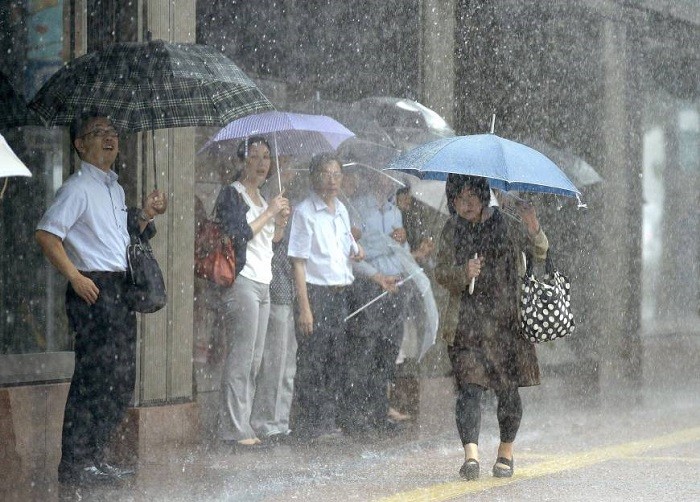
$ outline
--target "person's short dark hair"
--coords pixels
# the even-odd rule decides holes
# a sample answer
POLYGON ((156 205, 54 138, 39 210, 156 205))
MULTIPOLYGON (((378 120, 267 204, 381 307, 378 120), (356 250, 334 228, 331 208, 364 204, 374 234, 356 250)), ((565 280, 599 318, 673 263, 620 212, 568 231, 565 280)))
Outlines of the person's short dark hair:
POLYGON ((342 163, 338 157, 338 156, 333 153, 328 152, 314 155, 310 161, 309 168, 309 173, 312 180, 317 179, 319 174, 324 166, 332 162, 336 162, 342 168, 342 163))
POLYGON ((255 144, 259 143, 263 144, 267 147, 270 152, 272 152, 272 148, 268 142, 264 137, 260 136, 251 136, 245 140, 240 142, 237 150, 237 155, 238 159, 242 161, 246 159, 249 149, 255 144))
POLYGON ((69 127, 70 139, 71 144, 74 148, 74 143, 85 131, 85 126, 91 121, 98 118, 110 118, 107 116, 100 113, 97 110, 92 109, 88 110, 85 110, 74 117, 69 127))
POLYGON ((456 214, 454 203, 454 199, 466 188, 470 189, 479 199, 483 207, 487 207, 490 202, 490 188, 488 180, 482 177, 449 173, 445 188, 448 209, 451 215, 456 214))

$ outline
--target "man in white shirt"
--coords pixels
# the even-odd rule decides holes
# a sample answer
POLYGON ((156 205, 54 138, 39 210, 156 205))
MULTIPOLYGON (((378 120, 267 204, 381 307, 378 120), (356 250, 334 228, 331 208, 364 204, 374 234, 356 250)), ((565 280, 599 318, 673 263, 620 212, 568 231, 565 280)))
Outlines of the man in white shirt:
POLYGON ((312 193, 294 211, 290 233, 288 255, 292 260, 298 305, 297 368, 295 387, 297 413, 293 432, 300 440, 332 437, 338 434, 336 420, 338 412, 338 398, 342 390, 346 350, 345 319, 347 312, 347 287, 354 281, 351 260, 363 260, 364 252, 352 237, 347 209, 337 198, 342 178, 341 162, 329 153, 313 157, 310 166, 312 193))
POLYGON ((146 239, 155 233, 155 228, 149 224, 157 214, 165 212, 167 205, 165 195, 155 191, 149 195, 138 213, 127 210, 124 191, 117 181, 117 175, 111 168, 118 153, 119 144, 118 133, 108 118, 91 113, 77 118, 71 126, 71 140, 82 161, 80 169, 65 182, 37 226, 36 239, 46 257, 68 281, 66 296, 66 309, 70 326, 75 333, 75 368, 65 409, 62 440, 62 456, 59 468, 59 482, 82 484, 120 480, 134 471, 113 466, 104 461, 104 448, 111 433, 124 416, 134 390, 135 362, 136 318, 124 301, 127 264, 126 251, 130 241, 129 231, 142 233, 146 239))

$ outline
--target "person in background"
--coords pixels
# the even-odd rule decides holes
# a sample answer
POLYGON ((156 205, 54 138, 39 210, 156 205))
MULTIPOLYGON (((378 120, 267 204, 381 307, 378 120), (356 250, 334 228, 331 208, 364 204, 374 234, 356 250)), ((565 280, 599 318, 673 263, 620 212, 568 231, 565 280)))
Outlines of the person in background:
POLYGON ((288 200, 280 194, 271 199, 269 205, 261 194, 259 188, 266 180, 270 172, 270 147, 263 137, 250 137, 239 145, 237 156, 243 167, 234 183, 220 192, 216 207, 217 215, 225 231, 234 241, 236 256, 236 267, 239 272, 233 285, 222 290, 221 299, 228 342, 227 355, 222 373, 221 398, 219 413, 219 438, 240 448, 257 447, 261 442, 250 423, 257 374, 261 363, 270 309, 270 284, 272 277, 271 262, 273 254, 273 242, 278 242, 282 238, 289 214, 288 200))
POLYGON ((335 439, 341 434, 337 422, 339 408, 338 401, 343 388, 346 345, 345 318, 347 314, 347 288, 354 280, 351 263, 364 257, 364 249, 353 239, 347 208, 338 198, 342 176, 341 163, 334 155, 320 154, 312 159, 309 168, 312 190, 309 196, 298 205, 293 214, 288 255, 292 261, 298 312, 297 320, 298 330, 297 372, 295 384, 295 399, 298 412, 295 416, 294 435, 299 441, 335 439))
POLYGON ((430 218, 420 208, 410 192, 411 186, 400 187, 396 192, 396 205, 401 212, 406 238, 412 254, 417 262, 425 269, 432 268, 430 261, 433 255, 435 248, 432 232, 429 226, 429 222, 430 218))
POLYGON ((522 261, 522 252, 529 252, 535 260, 544 261, 548 248, 548 241, 539 224, 534 207, 525 203, 518 208, 522 225, 505 217, 498 208, 489 207, 490 193, 486 178, 449 174, 446 186, 447 203, 452 216, 444 226, 439 239, 435 275, 437 281, 449 291, 447 309, 440 317, 440 333, 448 348, 448 353, 457 384, 456 423, 465 454, 465 461, 458 473, 466 480, 478 479, 480 473, 478 447, 481 416, 481 397, 485 389, 493 389, 497 397, 497 416, 500 432, 500 443, 492 472, 495 477, 511 477, 514 471, 513 446, 523 416, 519 387, 538 385, 540 381, 538 364, 534 346, 519 335, 519 286, 525 267, 522 261), (471 295, 468 288, 473 280, 475 285, 471 295))
POLYGON ((366 255, 365 260, 352 264, 357 277, 351 289, 351 310, 355 311, 385 292, 389 293, 363 310, 349 321, 348 338, 347 373, 344 408, 344 426, 350 434, 360 439, 395 430, 398 424, 388 418, 389 408, 388 386, 393 379, 395 364, 402 339, 405 313, 406 288, 397 284, 406 275, 395 246, 405 246, 405 255, 409 255, 400 211, 391 201, 395 188, 395 181, 382 174, 370 188, 370 193, 354 198, 351 203, 357 216, 366 255))
MULTIPOLYGON (((265 441, 278 442, 285 439, 290 434, 290 409, 293 395, 297 345, 295 333, 293 305, 294 301, 294 283, 291 263, 287 255, 289 242, 289 226, 279 241, 273 243, 273 255, 271 263, 272 277, 270 284, 270 312, 261 365, 257 376, 255 396, 250 422, 257 435, 265 441)), ((279 169, 279 177, 273 174, 263 188, 263 193, 271 197, 276 193, 281 193, 279 184, 286 188, 293 182, 298 173, 288 168, 288 158, 280 158, 274 169, 279 169)))
POLYGON ((144 201, 141 209, 127 209, 124 191, 112 167, 119 152, 119 135, 108 118, 87 112, 75 119, 70 128, 71 142, 81 160, 80 169, 63 184, 37 226, 36 239, 44 254, 55 268, 68 280, 66 295, 66 310, 70 327, 74 332, 75 367, 65 408, 62 437, 62 454, 58 469, 58 478, 61 483, 87 484, 120 480, 134 474, 133 470, 110 465, 105 457, 105 447, 113 431, 123 418, 132 397, 135 384, 136 340, 136 317, 124 300, 126 287, 127 251, 131 234, 140 234, 147 240, 155 234, 153 219, 167 209, 166 195, 154 190, 144 201))

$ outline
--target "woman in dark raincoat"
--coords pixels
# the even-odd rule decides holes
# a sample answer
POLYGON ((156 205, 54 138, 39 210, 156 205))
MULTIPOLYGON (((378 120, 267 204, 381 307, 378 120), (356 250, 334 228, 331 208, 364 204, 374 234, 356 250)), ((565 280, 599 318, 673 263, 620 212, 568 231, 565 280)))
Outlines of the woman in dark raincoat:
POLYGON ((518 303, 520 278, 524 273, 523 252, 528 252, 536 260, 545 260, 548 247, 547 239, 540 227, 534 208, 526 204, 519 205, 518 212, 522 219, 522 224, 508 217, 497 208, 489 207, 490 195, 488 181, 483 178, 450 174, 446 186, 448 206, 452 215, 443 228, 438 245, 435 279, 450 292, 447 308, 441 315, 441 335, 447 346, 459 393, 456 405, 457 426, 465 452, 465 461, 459 473, 462 477, 471 481, 479 476, 478 440, 481 415, 480 401, 484 389, 494 389, 498 399, 497 415, 500 432, 500 444, 492 474, 497 477, 510 477, 513 473, 513 444, 521 421, 522 407, 518 387, 539 385, 539 369, 534 346, 519 335, 518 303), (475 281, 474 293, 469 295, 469 286, 473 277, 475 281))

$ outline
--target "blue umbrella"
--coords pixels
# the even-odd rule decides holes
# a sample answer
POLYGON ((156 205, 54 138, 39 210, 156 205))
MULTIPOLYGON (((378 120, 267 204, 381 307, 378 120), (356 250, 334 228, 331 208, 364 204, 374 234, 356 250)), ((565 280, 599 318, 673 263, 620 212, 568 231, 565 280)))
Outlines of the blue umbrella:
POLYGON ((328 116, 303 114, 275 111, 269 111, 240 118, 229 123, 205 144, 202 150, 217 142, 231 140, 242 140, 253 135, 272 136, 271 143, 275 143, 276 155, 311 155, 319 153, 333 151, 345 140, 356 135, 340 123, 328 116))
POLYGON ((392 161, 387 168, 405 171, 425 179, 445 180, 450 173, 470 175, 488 178, 492 188, 508 191, 519 191, 549 193, 573 197, 579 196, 580 192, 555 163, 543 154, 525 145, 502 138, 494 134, 479 134, 481 135, 460 136, 442 139, 422 145, 403 154, 392 161))

